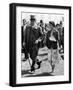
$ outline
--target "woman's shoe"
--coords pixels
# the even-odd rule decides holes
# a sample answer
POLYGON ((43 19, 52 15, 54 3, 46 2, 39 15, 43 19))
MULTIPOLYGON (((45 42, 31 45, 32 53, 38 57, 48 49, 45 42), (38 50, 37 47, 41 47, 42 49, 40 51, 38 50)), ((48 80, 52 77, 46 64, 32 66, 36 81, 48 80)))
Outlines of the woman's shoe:
POLYGON ((38 62, 37 61, 38 69, 42 66, 41 65, 42 61, 38 62))

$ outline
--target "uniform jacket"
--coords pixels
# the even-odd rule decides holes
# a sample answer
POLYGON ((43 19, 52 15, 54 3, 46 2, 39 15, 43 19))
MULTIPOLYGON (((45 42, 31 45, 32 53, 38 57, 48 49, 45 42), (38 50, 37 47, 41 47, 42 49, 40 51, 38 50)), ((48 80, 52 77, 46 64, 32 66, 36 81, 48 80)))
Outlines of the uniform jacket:
POLYGON ((25 32, 25 42, 28 47, 31 48, 35 45, 35 41, 40 37, 42 36, 41 31, 40 33, 40 28, 38 27, 36 28, 29 25, 29 26, 26 27, 25 32))

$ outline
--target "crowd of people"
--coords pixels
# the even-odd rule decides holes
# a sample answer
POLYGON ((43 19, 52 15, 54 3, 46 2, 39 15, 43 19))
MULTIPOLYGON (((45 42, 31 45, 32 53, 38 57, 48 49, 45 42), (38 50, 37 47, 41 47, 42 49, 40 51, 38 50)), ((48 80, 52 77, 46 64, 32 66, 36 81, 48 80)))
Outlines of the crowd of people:
POLYGON ((37 58, 39 48, 42 48, 46 46, 50 51, 51 53, 50 59, 51 63, 50 63, 52 68, 52 72, 54 71, 55 65, 55 59, 53 62, 52 57, 52 56, 55 51, 56 55, 55 53, 55 56, 59 55, 57 53, 64 53, 64 31, 63 22, 61 21, 58 23, 56 25, 54 21, 49 21, 48 23, 44 23, 43 20, 39 20, 41 21, 37 22, 34 15, 31 15, 30 18, 30 22, 25 19, 22 20, 23 24, 21 28, 22 34, 22 53, 26 54, 25 55, 24 61, 26 61, 29 57, 29 55, 32 60, 31 70, 32 71, 30 72, 35 71, 35 62, 38 66, 38 70, 40 68, 42 61, 39 61, 37 58), (60 52, 57 52, 58 51, 60 52))

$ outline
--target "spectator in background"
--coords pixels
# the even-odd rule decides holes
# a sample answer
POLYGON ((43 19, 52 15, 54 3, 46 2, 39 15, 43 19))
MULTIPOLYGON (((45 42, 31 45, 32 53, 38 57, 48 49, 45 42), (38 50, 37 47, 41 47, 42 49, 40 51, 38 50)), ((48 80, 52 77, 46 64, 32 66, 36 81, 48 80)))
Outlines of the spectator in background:
POLYGON ((41 47, 44 47, 45 45, 45 39, 46 35, 45 30, 45 25, 43 21, 44 20, 40 20, 40 27, 42 35, 42 40, 40 44, 41 44, 41 47))
POLYGON ((58 30, 59 34, 59 46, 61 50, 62 48, 64 52, 64 27, 62 27, 62 21, 60 21, 60 24, 56 24, 56 29, 58 30))
MULTIPOLYGON (((21 31, 22 37, 22 49, 24 45, 23 46, 24 42, 24 33, 26 26, 26 20, 24 18, 22 21, 21 31)), ((23 51, 22 50, 22 52, 23 52, 23 51)))

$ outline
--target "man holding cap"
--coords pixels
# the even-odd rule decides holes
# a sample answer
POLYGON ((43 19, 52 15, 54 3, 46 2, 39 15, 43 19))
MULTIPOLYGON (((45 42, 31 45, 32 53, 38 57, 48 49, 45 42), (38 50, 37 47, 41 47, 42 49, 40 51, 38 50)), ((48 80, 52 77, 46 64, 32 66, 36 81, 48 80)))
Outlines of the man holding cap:
POLYGON ((38 67, 39 69, 40 67, 41 62, 38 62, 40 61, 36 59, 36 58, 38 54, 38 48, 39 50, 38 45, 39 39, 42 35, 40 31, 40 30, 39 26, 38 28, 36 24, 36 20, 33 14, 32 16, 31 14, 30 19, 30 25, 28 26, 26 26, 25 33, 25 43, 26 51, 25 56, 26 60, 28 57, 28 53, 29 53, 30 57, 32 60, 31 71, 34 71, 35 69, 35 63, 37 63, 38 67))

